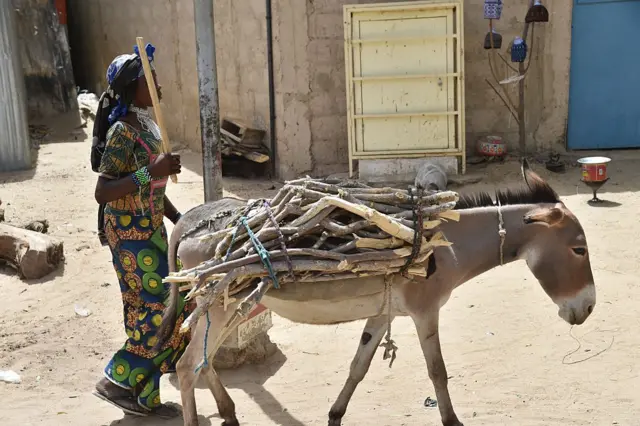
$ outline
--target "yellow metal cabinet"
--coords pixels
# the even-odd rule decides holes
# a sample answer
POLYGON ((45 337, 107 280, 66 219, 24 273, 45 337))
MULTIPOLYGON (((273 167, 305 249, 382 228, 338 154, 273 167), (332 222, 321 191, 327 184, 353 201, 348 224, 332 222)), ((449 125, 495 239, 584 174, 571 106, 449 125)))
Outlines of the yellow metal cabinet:
POLYGON ((465 154, 463 57, 462 2, 436 1, 344 5, 346 78, 350 175, 353 176, 353 161, 361 159, 410 158, 433 156, 455 156, 460 158, 462 173, 465 172, 465 154))

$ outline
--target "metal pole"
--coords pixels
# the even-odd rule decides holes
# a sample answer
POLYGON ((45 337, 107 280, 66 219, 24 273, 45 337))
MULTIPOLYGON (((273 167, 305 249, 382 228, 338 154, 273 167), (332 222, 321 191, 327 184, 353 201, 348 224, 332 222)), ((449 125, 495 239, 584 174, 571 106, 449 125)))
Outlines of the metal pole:
POLYGON ((271 163, 271 178, 274 179, 277 177, 277 167, 276 163, 277 155, 276 116, 274 70, 273 58, 272 5, 272 0, 266 0, 266 21, 267 43, 268 80, 269 96, 269 120, 271 163))
POLYGON ((214 25, 214 0, 193 0, 196 40, 197 67, 199 86, 199 100, 204 182, 205 202, 209 202, 222 198, 223 192, 222 187, 222 169, 220 147, 220 128, 219 105, 215 42, 214 25))

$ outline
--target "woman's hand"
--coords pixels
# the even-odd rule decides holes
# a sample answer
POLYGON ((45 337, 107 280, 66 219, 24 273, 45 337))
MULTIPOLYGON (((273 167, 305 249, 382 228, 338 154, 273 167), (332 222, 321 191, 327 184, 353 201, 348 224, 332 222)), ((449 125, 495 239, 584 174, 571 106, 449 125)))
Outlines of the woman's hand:
POLYGON ((158 156, 152 164, 148 166, 148 170, 150 174, 153 178, 160 178, 165 177, 170 175, 179 174, 181 171, 180 155, 176 154, 167 153, 163 153, 158 156))

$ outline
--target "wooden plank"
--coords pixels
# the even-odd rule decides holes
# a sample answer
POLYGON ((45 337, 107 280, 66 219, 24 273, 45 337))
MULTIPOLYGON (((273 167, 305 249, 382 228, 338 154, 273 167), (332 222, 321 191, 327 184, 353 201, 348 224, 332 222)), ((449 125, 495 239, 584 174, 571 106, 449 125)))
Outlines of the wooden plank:
POLYGON ((263 154, 256 152, 248 152, 243 154, 243 158, 244 157, 254 162, 259 163, 264 163, 268 161, 269 161, 270 157, 264 154, 263 154))
POLYGON ((364 81, 396 80, 415 79, 447 78, 458 77, 459 73, 451 72, 453 73, 431 74, 410 74, 388 75, 373 76, 359 77, 353 77, 351 80, 355 82, 364 81))

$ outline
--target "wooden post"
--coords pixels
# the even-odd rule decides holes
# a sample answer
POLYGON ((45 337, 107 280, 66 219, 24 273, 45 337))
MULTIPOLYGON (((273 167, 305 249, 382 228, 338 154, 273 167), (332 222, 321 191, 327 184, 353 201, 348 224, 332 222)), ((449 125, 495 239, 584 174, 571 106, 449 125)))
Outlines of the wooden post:
POLYGON ((221 198, 223 194, 220 142, 220 122, 215 40, 214 25, 214 5, 212 0, 193 0, 196 38, 197 68, 198 73, 200 118, 203 164, 204 196, 206 202, 214 201, 221 198))
MULTIPOLYGON (((526 144, 525 101, 525 80, 523 77, 518 83, 519 100, 518 109, 519 139, 519 147, 523 157, 526 157, 526 144)), ((525 21, 522 38, 526 44, 529 28, 529 23, 525 21)), ((525 63, 520 61, 518 70, 521 76, 525 74, 525 63)), ((529 10, 534 4, 534 0, 529 0, 529 10)), ((533 55, 533 52, 528 53, 533 55)))

